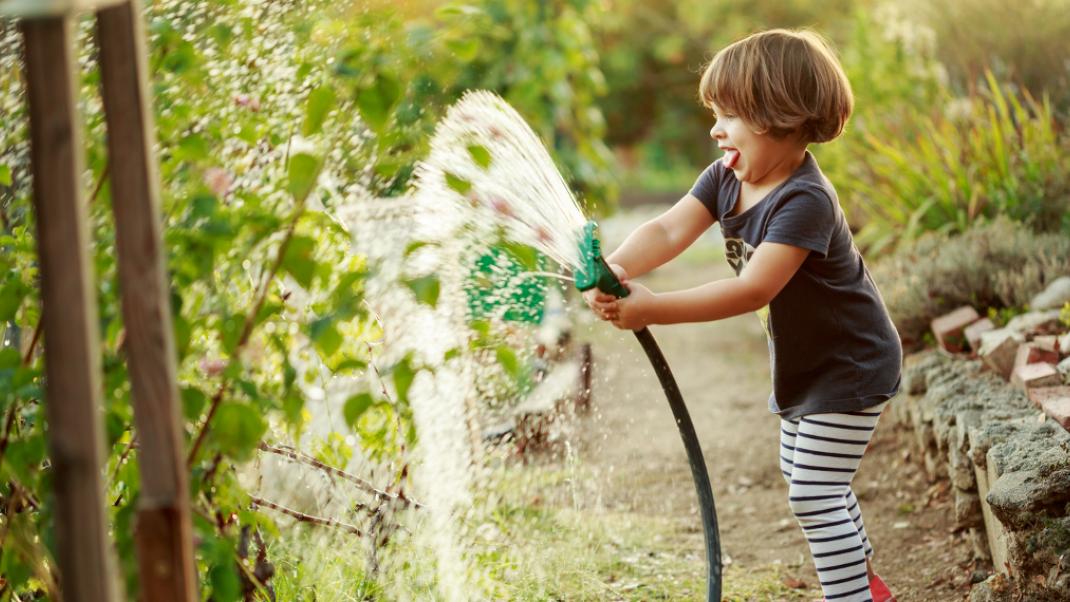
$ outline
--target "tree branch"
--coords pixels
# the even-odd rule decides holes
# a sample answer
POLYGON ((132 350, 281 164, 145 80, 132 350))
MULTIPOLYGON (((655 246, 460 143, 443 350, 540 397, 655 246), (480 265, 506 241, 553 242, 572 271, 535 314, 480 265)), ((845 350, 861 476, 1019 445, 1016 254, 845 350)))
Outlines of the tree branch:
POLYGON ((352 525, 338 521, 332 518, 328 518, 311 515, 287 508, 276 503, 254 496, 250 498, 254 506, 260 506, 272 509, 292 517, 301 522, 306 522, 319 525, 332 527, 347 531, 359 537, 363 536, 362 530, 352 525))
MULTIPOLYGON (((272 446, 261 442, 259 449, 266 452, 282 456, 317 468, 331 475, 340 477, 353 483, 363 490, 374 495, 381 500, 400 502, 418 508, 424 508, 425 506, 400 494, 394 494, 377 489, 370 483, 361 478, 319 461, 298 451, 286 448, 272 446)), ((361 509, 371 512, 371 510, 361 505, 361 509)))

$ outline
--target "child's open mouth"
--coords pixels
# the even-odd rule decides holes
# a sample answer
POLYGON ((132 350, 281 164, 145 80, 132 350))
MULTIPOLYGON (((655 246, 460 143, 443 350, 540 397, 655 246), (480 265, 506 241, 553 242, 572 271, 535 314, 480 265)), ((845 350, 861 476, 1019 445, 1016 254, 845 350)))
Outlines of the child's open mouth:
POLYGON ((726 168, 730 169, 734 168, 740 157, 740 154, 738 150, 730 148, 726 148, 723 157, 723 163, 726 168))

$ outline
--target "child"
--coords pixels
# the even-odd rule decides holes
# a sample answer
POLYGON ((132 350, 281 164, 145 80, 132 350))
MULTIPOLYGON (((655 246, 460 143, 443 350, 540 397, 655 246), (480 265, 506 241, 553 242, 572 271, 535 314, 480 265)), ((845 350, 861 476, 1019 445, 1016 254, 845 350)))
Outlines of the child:
POLYGON ((780 466, 788 485, 788 502, 809 544, 826 600, 842 602, 895 600, 869 563, 873 550, 866 537, 858 503, 850 485, 883 408, 899 390, 902 353, 899 336, 853 241, 835 192, 806 146, 835 139, 842 131, 854 104, 849 84, 833 52, 818 35, 808 32, 773 30, 749 36, 720 51, 705 70, 700 85, 701 98, 717 118, 710 134, 725 154, 702 173, 688 195, 663 214, 639 227, 606 259, 632 293, 620 300, 595 289, 584 294, 588 304, 602 318, 623 329, 639 329, 647 325, 717 320, 757 310, 768 336, 773 386, 768 408, 780 417, 780 466), (739 277, 715 281, 691 289, 657 294, 627 278, 642 275, 676 256, 718 221, 725 238, 727 260, 739 277))

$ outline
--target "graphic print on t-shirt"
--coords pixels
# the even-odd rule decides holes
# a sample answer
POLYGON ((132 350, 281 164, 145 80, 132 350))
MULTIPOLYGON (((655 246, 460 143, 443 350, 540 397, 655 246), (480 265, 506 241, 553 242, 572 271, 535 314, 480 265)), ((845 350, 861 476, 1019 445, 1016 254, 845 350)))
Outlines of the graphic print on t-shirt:
POLYGON ((738 276, 746 265, 756 249, 741 238, 725 238, 726 254, 726 259, 738 276))
MULTIPOLYGON (((749 261, 755 251, 754 247, 741 238, 725 238, 726 259, 735 272, 739 276, 749 261)), ((769 306, 767 305, 755 311, 767 336, 771 337, 768 325, 769 306)))

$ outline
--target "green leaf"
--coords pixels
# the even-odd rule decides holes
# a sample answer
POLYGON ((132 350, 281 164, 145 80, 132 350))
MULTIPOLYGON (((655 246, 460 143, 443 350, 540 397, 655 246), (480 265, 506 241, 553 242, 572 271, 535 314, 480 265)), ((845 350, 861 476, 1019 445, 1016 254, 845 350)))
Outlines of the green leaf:
POLYGON ((433 275, 430 275, 419 278, 403 281, 414 293, 419 301, 432 307, 436 307, 440 291, 440 283, 438 277, 433 275))
POLYGON ((288 273, 305 289, 309 289, 311 285, 317 268, 317 264, 313 257, 315 242, 312 238, 301 235, 296 235, 291 238, 283 258, 282 268, 288 273))
POLYGON ((355 428, 357 422, 363 413, 369 409, 374 404, 374 399, 368 392, 363 392, 349 397, 345 403, 344 408, 344 417, 347 424, 351 428, 355 428))
POLYGON ((507 372, 515 377, 519 374, 520 364, 515 352, 510 347, 502 345, 498 347, 496 351, 496 357, 499 363, 507 372))
POLYGON ((509 242, 502 245, 512 259, 513 259, 526 271, 532 272, 539 270, 539 256, 537 251, 532 247, 522 244, 509 242))
POLYGON ((8 165, 4 164, 0 164, 0 185, 7 186, 12 186, 12 173, 11 169, 8 165))
POLYGON ((446 45, 460 61, 465 62, 473 61, 478 55, 480 48, 480 41, 476 38, 465 37, 452 39, 447 41, 446 45))
POLYGON ((325 85, 317 88, 310 93, 307 101, 306 114, 303 129, 303 135, 308 136, 319 133, 326 118, 332 109, 336 99, 333 88, 325 85))
POLYGON ((244 317, 236 314, 233 314, 226 317, 220 326, 221 332, 221 340, 224 348, 228 354, 233 355, 237 348, 242 331, 244 327, 244 317))
POLYGON ((411 357, 407 357, 393 367, 392 376, 398 398, 398 402, 408 404, 408 393, 416 374, 411 364, 411 357))
POLYGON ((414 241, 407 245, 404 251, 404 256, 407 257, 417 250, 423 247, 428 245, 433 244, 425 241, 414 241))
POLYGON ((181 387, 181 395, 183 414, 187 420, 195 420, 200 417, 207 402, 207 397, 198 389, 191 387, 181 387))
POLYGON ((288 169, 288 178, 287 189, 295 199, 301 200, 305 199, 315 186, 320 168, 320 162, 318 158, 306 153, 297 153, 290 158, 288 169))
POLYGON ((245 460, 251 457, 252 453, 261 440, 267 429, 267 424, 259 411, 251 405, 229 402, 222 402, 211 425, 211 432, 220 450, 237 460, 245 460))
POLYGON ((300 425, 303 419, 302 412, 304 408, 304 398, 298 395, 292 395, 284 398, 282 406, 286 422, 292 425, 300 425))
POLYGON ((333 355, 340 347, 343 341, 342 337, 335 325, 335 320, 333 316, 326 316, 315 320, 310 324, 309 331, 309 335, 321 357, 325 359, 333 355))
POLYGON ((0 323, 8 322, 13 320, 26 295, 29 291, 29 287, 23 284, 20 278, 16 276, 9 279, 5 285, 0 290, 0 323))
POLYGON ((13 370, 19 368, 21 364, 21 358, 19 350, 13 346, 8 346, 6 347, 0 347, 0 370, 13 370))
POLYGON ((44 437, 39 433, 35 433, 24 439, 11 441, 4 457, 5 463, 22 483, 33 483, 33 473, 37 472, 45 458, 46 450, 44 437))
POLYGON ((335 374, 341 374, 357 372, 365 370, 368 366, 367 362, 354 358, 346 358, 333 367, 332 370, 335 374))
POLYGON ((444 173, 447 186, 462 195, 467 194, 471 189, 473 185, 469 181, 449 172, 444 173))
POLYGON ((492 162, 492 157, 489 151, 484 146, 478 145, 470 145, 466 147, 469 154, 477 165, 484 169, 488 169, 492 162))
POLYGON ((389 121, 390 115, 394 107, 401 98, 402 87, 396 78, 385 74, 377 74, 371 85, 358 91, 356 100, 358 109, 364 121, 373 129, 377 131, 383 130, 389 121))

